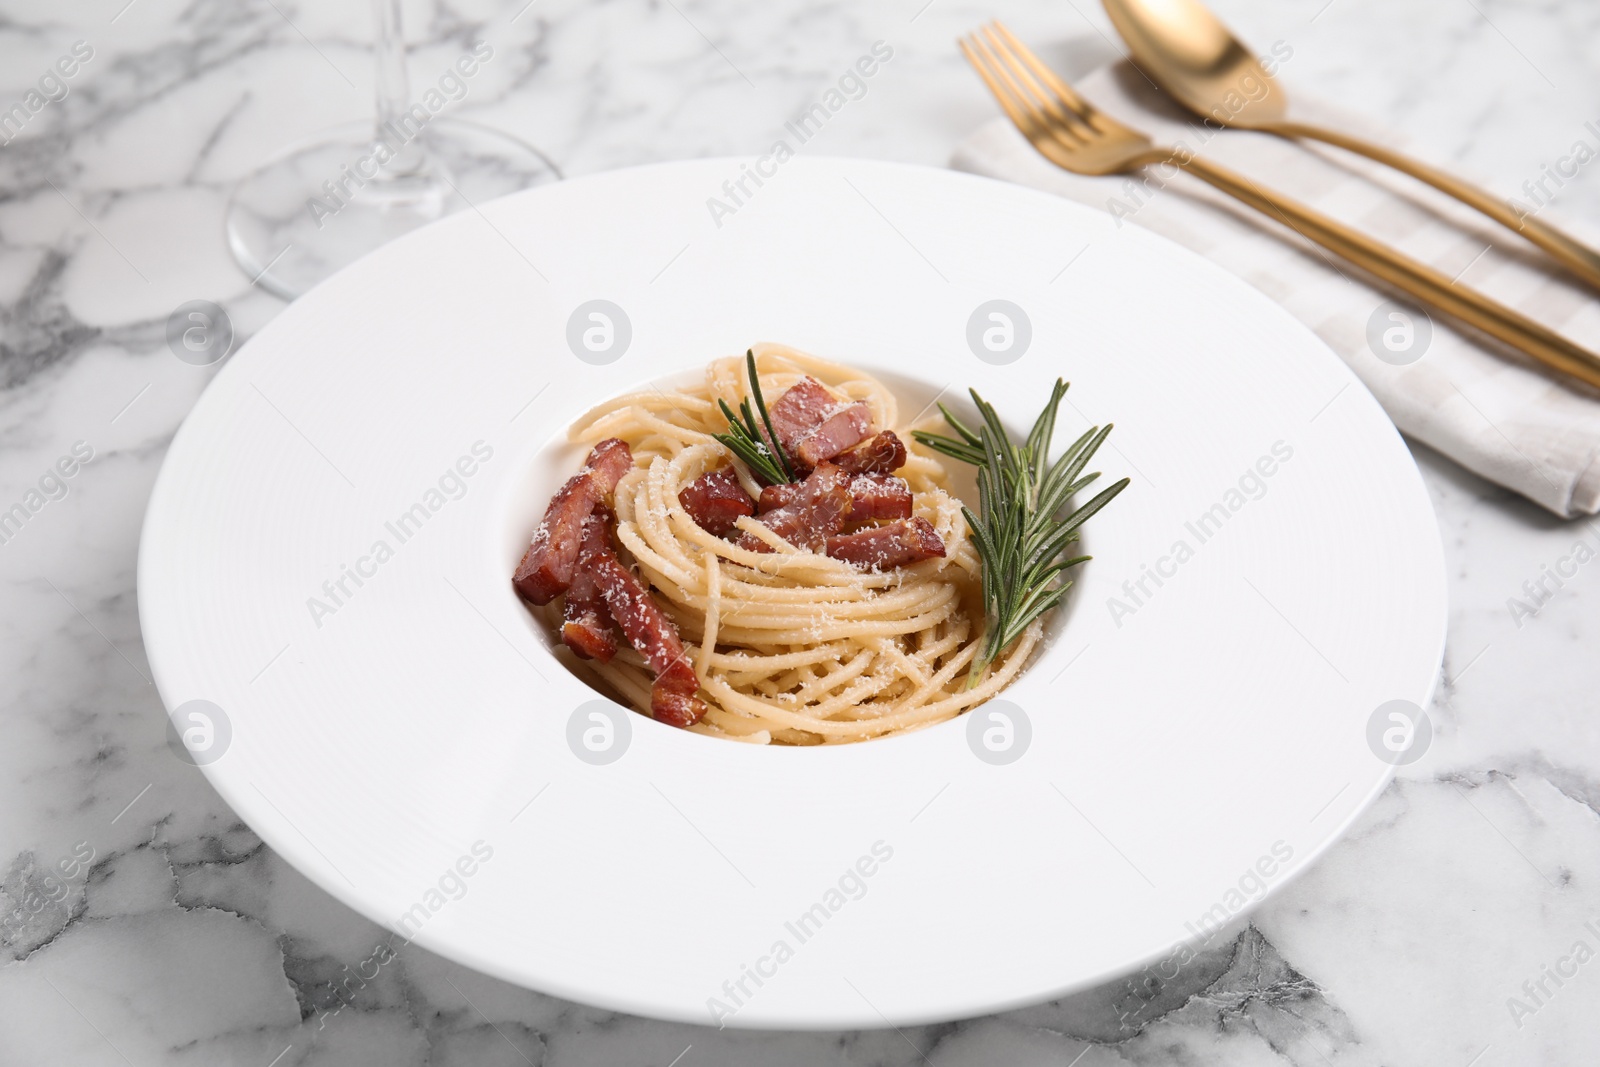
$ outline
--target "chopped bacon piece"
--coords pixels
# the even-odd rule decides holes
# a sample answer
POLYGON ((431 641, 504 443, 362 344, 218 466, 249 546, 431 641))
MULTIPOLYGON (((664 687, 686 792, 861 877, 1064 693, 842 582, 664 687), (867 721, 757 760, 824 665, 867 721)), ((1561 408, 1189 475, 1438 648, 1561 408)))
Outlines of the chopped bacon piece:
POLYGON ((652 689, 651 709, 653 717, 662 722, 681 728, 695 725, 707 711, 706 705, 695 695, 699 688, 699 683, 686 657, 675 660, 668 672, 658 675, 652 689))
POLYGON ((795 450, 796 455, 804 464, 815 465, 829 460, 863 440, 871 431, 871 410, 863 403, 855 403, 840 408, 831 414, 821 425, 798 441, 795 450))
MULTIPOLYGON (((833 464, 823 462, 803 482, 782 488, 793 491, 786 494, 787 503, 761 513, 756 519, 785 540, 801 548, 820 552, 825 546, 827 537, 843 529, 851 508, 850 477, 833 464)), ((771 551, 766 545, 752 536, 744 535, 739 542, 740 546, 755 551, 771 551)), ((768 500, 768 491, 764 488, 762 496, 763 504, 768 500)))
POLYGON ((858 444, 871 434, 871 411, 864 402, 840 402, 825 386, 808 376, 785 392, 768 411, 780 445, 792 460, 810 469, 858 444))
POLYGON ((659 681, 652 691, 652 715, 658 721, 680 728, 691 726, 698 722, 707 709, 703 702, 693 696, 663 691, 659 681))
POLYGON ((761 491, 758 504, 758 511, 763 514, 788 505, 800 496, 802 482, 795 482, 764 486, 761 491))
POLYGON ((586 537, 581 567, 592 575, 603 601, 630 644, 640 652, 656 676, 652 691, 652 714, 659 720, 681 728, 696 723, 707 709, 695 696, 699 685, 675 624, 652 598, 646 585, 619 560, 606 535, 594 543, 586 537))
POLYGON ((847 534, 831 536, 827 538, 827 554, 862 569, 881 571, 935 557, 943 557, 946 553, 945 547, 932 525, 922 517, 915 517, 847 534))
POLYGON ((737 517, 754 515, 755 505, 741 485, 733 468, 729 466, 705 473, 685 487, 679 494, 679 501, 689 515, 699 526, 716 536, 724 536, 735 530, 737 517))
POLYGON ((826 413, 838 404, 837 399, 820 383, 807 376, 782 394, 768 409, 773 429, 786 452, 792 452, 796 442, 822 422, 826 413))
POLYGON ((864 443, 835 457, 832 461, 848 472, 854 474, 878 473, 889 474, 903 466, 907 458, 907 451, 903 442, 893 431, 885 430, 864 443))
POLYGON ((514 587, 522 597, 537 605, 547 604, 567 589, 571 582, 578 559, 585 521, 596 506, 603 503, 632 464, 631 451, 626 443, 615 437, 598 443, 586 459, 584 469, 564 484, 553 497, 514 576, 514 587))
MULTIPOLYGON (((852 504, 845 517, 850 523, 884 519, 910 518, 912 512, 913 497, 908 485, 903 479, 889 475, 872 473, 857 475, 849 480, 848 485, 852 504)), ((801 496, 804 482, 763 487, 759 508, 763 522, 767 514, 790 505, 801 496)))
POLYGON ((851 505, 849 520, 853 522, 886 519, 909 519, 912 514, 913 498, 911 490, 904 479, 886 474, 858 474, 850 481, 851 505))
POLYGON ((519 595, 537 605, 549 603, 569 586, 576 565, 582 525, 602 495, 591 472, 584 471, 572 478, 559 489, 552 499, 514 576, 514 586, 519 595))
POLYGON ((561 637, 564 643, 582 658, 607 663, 613 658, 617 650, 616 635, 597 585, 589 575, 580 571, 569 588, 564 601, 564 618, 561 637))
MULTIPOLYGON (((575 571, 565 596, 563 611, 562 641, 580 657, 606 663, 613 658, 617 650, 616 633, 608 610, 593 575, 586 568, 578 567, 575 571)), ((585 522, 583 543, 580 555, 607 547, 607 531, 613 516, 603 505, 596 508, 585 522)))
POLYGON ((608 438, 599 442, 591 451, 585 461, 585 467, 592 472, 603 493, 609 497, 625 474, 632 468, 633 462, 631 450, 625 441, 618 438, 608 438))

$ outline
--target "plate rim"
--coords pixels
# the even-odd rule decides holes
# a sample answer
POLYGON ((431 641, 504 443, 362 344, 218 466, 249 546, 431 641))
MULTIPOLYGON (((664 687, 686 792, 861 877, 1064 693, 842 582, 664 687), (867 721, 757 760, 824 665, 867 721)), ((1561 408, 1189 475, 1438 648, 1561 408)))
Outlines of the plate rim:
MULTIPOLYGON (((757 1010, 741 1011, 725 1023, 731 1028, 761 1031, 871 1029, 965 1019, 1039 1004, 1128 975, 1162 957, 1169 949, 1161 949, 1100 973, 1077 977, 1052 990, 1024 996, 969 1000, 974 1006, 953 1015, 945 1007, 884 1017, 873 1012, 768 1020, 757 1010)), ((516 985, 579 1003, 654 1018, 706 1026, 704 1013, 565 983, 548 971, 534 985, 527 973, 464 944, 452 943, 444 932, 425 926, 410 939, 430 951, 516 985)), ((378 905, 328 875, 303 846, 269 820, 266 834, 244 813, 259 813, 238 782, 214 764, 199 768, 233 812, 299 873, 363 917, 391 930, 378 905)), ((154 515, 174 491, 172 458, 191 431, 191 415, 217 394, 216 383, 231 374, 241 355, 278 330, 291 308, 285 307, 230 356, 196 399, 166 450, 142 520, 135 576, 136 593, 155 584, 157 562, 147 548, 154 515)), ((1092 219, 1106 216, 1104 211, 1041 191, 965 171, 902 162, 829 156, 804 156, 784 168, 795 181, 802 171, 830 172, 868 170, 936 175, 942 180, 1031 197, 1092 219)), ((1315 342, 1318 358, 1382 409, 1360 378, 1313 330, 1266 293, 1173 240, 1136 226, 1139 238, 1248 293, 1259 306, 1275 308, 1284 324, 1315 342)), ((1296 856, 1296 866, 1272 881, 1263 894, 1231 917, 1228 928, 1238 925, 1295 880, 1340 841, 1390 785, 1398 770, 1390 764, 1367 792, 1317 845, 1296 856)), ((576 185, 595 185, 666 170, 739 166, 738 156, 652 162, 579 176, 515 193, 483 205, 541 196, 576 185)), ((1432 669, 1422 707, 1429 707, 1437 693, 1448 634, 1450 595, 1442 535, 1435 522, 1427 545, 1439 573, 1430 578, 1440 593, 1431 657, 1432 669)), ((183 654, 151 637, 145 597, 138 597, 141 633, 154 682, 168 716, 173 708, 171 676, 183 654)), ((1410 482, 1430 516, 1435 512, 1413 450, 1390 420, 1388 429, 1400 442, 1410 482)), ((395 246, 456 219, 453 215, 389 243, 395 246)), ((334 278, 363 268, 365 257, 338 271, 334 278)))

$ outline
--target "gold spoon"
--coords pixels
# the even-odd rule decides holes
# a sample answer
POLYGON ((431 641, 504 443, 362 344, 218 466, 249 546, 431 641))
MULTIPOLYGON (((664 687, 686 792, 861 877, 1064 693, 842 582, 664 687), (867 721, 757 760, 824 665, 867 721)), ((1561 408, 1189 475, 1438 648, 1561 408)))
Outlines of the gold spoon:
POLYGON ((1518 233, 1548 253, 1587 285, 1600 290, 1600 254, 1524 211, 1518 211, 1485 190, 1383 146, 1336 131, 1286 119, 1287 95, 1259 61, 1199 0, 1102 0, 1104 8, 1143 72, 1190 111, 1221 125, 1321 141, 1380 162, 1437 188, 1518 233))

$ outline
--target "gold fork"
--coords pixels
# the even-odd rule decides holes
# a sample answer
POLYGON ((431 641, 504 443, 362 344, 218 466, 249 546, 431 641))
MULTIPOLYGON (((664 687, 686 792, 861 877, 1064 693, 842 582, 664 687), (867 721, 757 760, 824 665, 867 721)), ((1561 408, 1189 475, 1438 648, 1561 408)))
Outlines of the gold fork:
POLYGON ((1600 389, 1600 357, 1515 311, 1472 290, 1457 285, 1447 276, 1292 199, 1265 189, 1243 176, 1177 148, 1156 145, 1147 137, 1098 111, 1048 68, 998 21, 957 43, 1016 126, 1042 155, 1068 172, 1094 176, 1127 173, 1152 164, 1169 162, 1285 225, 1415 299, 1530 356, 1548 366, 1600 389))

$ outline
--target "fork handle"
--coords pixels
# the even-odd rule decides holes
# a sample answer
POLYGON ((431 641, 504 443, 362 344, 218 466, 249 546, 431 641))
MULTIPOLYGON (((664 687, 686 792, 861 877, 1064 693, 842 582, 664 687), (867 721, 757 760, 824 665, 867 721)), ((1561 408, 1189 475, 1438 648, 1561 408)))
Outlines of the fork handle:
POLYGON ((1600 290, 1600 254, 1562 231, 1534 217, 1531 211, 1520 211, 1478 186, 1455 177, 1428 164, 1375 143, 1323 127, 1287 121, 1258 127, 1285 137, 1317 140, 1376 161, 1432 186, 1477 210, 1541 248, 1588 286, 1600 290))
POLYGON ((1600 357, 1546 327, 1473 290, 1457 285, 1443 274, 1291 198, 1266 190, 1246 177, 1196 156, 1185 153, 1170 158, 1170 162, 1280 222, 1380 279, 1420 301, 1523 352, 1542 363, 1600 389, 1600 357))

